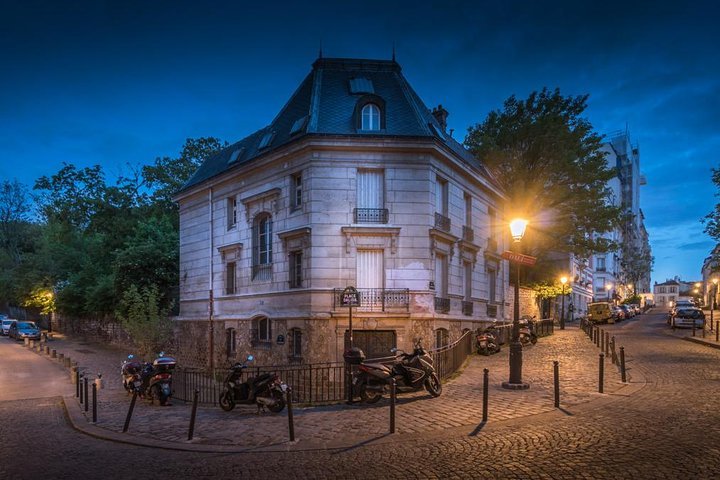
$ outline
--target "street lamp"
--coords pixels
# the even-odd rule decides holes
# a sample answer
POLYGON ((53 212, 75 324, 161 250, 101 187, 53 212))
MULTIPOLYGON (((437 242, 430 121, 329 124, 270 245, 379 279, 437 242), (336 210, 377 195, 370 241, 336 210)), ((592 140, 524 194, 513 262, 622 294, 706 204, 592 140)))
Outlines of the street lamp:
POLYGON ((611 299, 610 293, 610 291, 613 287, 613 284, 611 283, 609 283, 605 285, 606 293, 608 301, 609 303, 611 299))
MULTIPOLYGON (((512 335, 511 342, 509 348, 509 362, 510 372, 509 381, 502 383, 503 388, 517 390, 529 388, 529 384, 522 382, 522 345, 519 338, 519 319, 520 315, 519 300, 520 262, 517 262, 517 276, 514 287, 514 305, 512 335)), ((519 250, 519 243, 523 236, 528 223, 528 221, 520 218, 511 220, 510 225, 511 235, 519 250)))
POLYGON ((565 312, 564 308, 565 300, 565 286, 568 280, 569 279, 565 276, 564 276, 560 278, 560 281, 562 285, 562 303, 560 321, 560 329, 564 331, 565 325, 565 312))

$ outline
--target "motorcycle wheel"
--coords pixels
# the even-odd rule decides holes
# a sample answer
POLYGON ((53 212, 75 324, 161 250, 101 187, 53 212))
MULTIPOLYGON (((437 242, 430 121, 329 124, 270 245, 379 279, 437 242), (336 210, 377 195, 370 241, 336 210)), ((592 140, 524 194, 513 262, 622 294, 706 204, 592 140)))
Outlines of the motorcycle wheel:
POLYGON ((279 413, 284 409, 285 405, 285 400, 282 395, 282 393, 276 391, 272 391, 271 394, 272 398, 275 400, 276 404, 266 407, 273 413, 279 413))
POLYGON ((382 397, 382 393, 378 391, 374 390, 367 390, 366 385, 362 385, 360 392, 360 397, 363 402, 369 404, 374 404, 378 402, 382 397))
POLYGON ((534 335, 530 337, 530 343, 534 345, 536 344, 538 340, 537 341, 537 336, 534 335))
POLYGON ((442 392, 442 385, 440 381, 435 372, 432 372, 425 382, 425 387, 432 397, 439 397, 442 392))
POLYGON ((226 411, 230 411, 234 409, 235 405, 234 401, 231 397, 229 392, 227 390, 222 392, 219 398, 219 404, 222 410, 226 411))
POLYGON ((490 353, 489 349, 486 347, 480 347, 477 349, 477 353, 486 356, 488 356, 490 353))
POLYGON ((169 398, 163 394, 159 385, 155 384, 152 388, 150 398, 152 403, 156 398, 161 406, 165 406, 169 398))

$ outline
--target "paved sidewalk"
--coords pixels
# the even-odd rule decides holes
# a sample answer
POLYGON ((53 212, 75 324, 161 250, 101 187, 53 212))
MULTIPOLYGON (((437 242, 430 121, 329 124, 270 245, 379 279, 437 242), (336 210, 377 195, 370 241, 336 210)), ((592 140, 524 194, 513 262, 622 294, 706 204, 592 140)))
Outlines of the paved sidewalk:
MULTIPOLYGON (((432 398, 425 392, 399 396, 396 411, 396 436, 389 435, 389 400, 385 399, 372 406, 362 404, 293 408, 295 441, 289 441, 287 408, 282 413, 257 415, 255 406, 240 406, 231 412, 224 412, 218 407, 199 406, 197 413, 193 440, 187 441, 192 405, 176 401, 172 406, 162 407, 138 400, 126 434, 122 432, 131 399, 121 387, 120 364, 128 353, 115 348, 81 341, 58 335, 47 345, 75 361, 94 378, 97 371, 102 373, 103 387, 98 393, 98 423, 92 424, 92 402, 87 413, 74 396, 64 398, 68 415, 75 428, 93 436, 121 442, 183 450, 228 452, 237 451, 287 450, 350 447, 373 442, 394 441, 399 436, 442 434, 450 429, 471 432, 481 429, 483 368, 489 369, 489 424, 557 411, 554 407, 553 380, 553 360, 559 361, 561 410, 568 412, 575 406, 602 399, 606 401, 623 397, 644 386, 644 379, 630 367, 626 384, 621 383, 618 369, 606 358, 604 365, 605 375, 604 394, 598 393, 599 350, 575 323, 563 331, 556 329, 554 336, 540 338, 538 344, 523 351, 523 380, 531 385, 527 391, 511 391, 501 388, 501 383, 508 378, 509 362, 507 345, 499 354, 487 357, 472 355, 459 375, 445 383, 442 397, 432 398)), ((614 335, 614 325, 607 328, 614 335)))

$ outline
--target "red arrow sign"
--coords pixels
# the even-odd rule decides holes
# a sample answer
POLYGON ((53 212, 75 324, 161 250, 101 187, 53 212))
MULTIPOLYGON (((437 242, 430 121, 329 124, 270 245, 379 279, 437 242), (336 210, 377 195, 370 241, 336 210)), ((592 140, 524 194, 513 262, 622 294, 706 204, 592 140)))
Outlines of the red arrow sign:
POLYGON ((531 266, 535 265, 537 258, 532 256, 526 255, 521 254, 509 251, 504 251, 501 256, 504 259, 509 260, 513 262, 525 265, 531 266))

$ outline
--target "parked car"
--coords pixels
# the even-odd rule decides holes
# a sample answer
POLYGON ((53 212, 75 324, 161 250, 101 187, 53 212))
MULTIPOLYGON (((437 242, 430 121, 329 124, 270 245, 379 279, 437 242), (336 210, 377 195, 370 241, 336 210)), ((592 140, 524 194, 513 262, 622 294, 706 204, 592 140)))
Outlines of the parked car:
POLYGON ((611 308, 611 313, 613 320, 613 321, 618 322, 623 320, 627 318, 627 316, 624 310, 619 307, 620 306, 613 305, 611 308))
POLYGON ((671 326, 674 328, 681 328, 683 327, 692 328, 694 324, 695 328, 704 328, 705 321, 705 317, 704 313, 701 309, 693 307, 686 308, 682 307, 677 309, 671 319, 671 326))
POLYGON ((0 334, 0 335, 7 336, 9 335, 9 329, 11 324, 17 320, 14 319, 7 318, 2 320, 0 334))
POLYGON ((589 321, 596 324, 603 323, 612 322, 612 314, 609 302, 597 302, 588 304, 588 313, 587 317, 589 321))
POLYGON ((632 318, 635 316, 635 312, 633 308, 632 309, 629 305, 623 304, 618 307, 624 312, 625 316, 625 318, 632 318))
POLYGON ((33 321, 20 321, 16 320, 11 323, 8 333, 9 332, 9 337, 18 340, 22 340, 26 338, 34 340, 40 340, 41 336, 40 330, 33 321))

